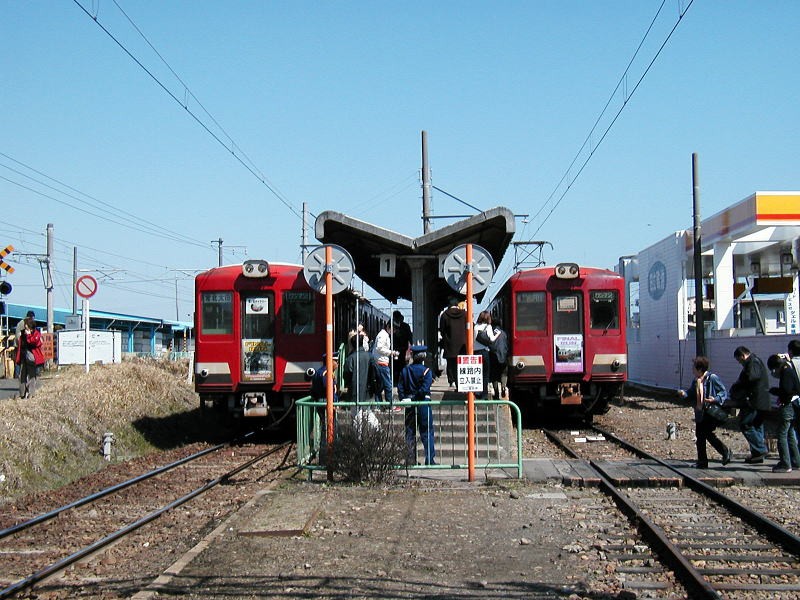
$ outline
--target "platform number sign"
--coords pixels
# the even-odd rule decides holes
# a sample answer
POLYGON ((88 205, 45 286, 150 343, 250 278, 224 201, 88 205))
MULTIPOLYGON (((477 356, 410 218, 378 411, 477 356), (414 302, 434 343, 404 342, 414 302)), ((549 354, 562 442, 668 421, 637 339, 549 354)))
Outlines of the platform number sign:
POLYGON ((380 254, 379 256, 380 264, 379 273, 381 277, 395 277, 396 271, 396 254, 380 254))

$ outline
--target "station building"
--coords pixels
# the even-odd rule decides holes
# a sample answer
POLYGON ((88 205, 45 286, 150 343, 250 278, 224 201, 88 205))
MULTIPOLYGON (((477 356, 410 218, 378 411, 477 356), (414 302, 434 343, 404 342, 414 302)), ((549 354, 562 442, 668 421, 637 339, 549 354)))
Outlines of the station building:
POLYGON ((698 307, 703 310, 705 349, 713 370, 730 387, 742 369, 732 356, 736 347, 745 346, 765 361, 770 354, 786 352, 789 340, 800 337, 800 299, 798 295, 798 266, 800 262, 800 192, 777 192, 757 192, 701 222, 702 278, 702 308, 695 302, 694 235, 692 230, 677 231, 635 255, 620 257, 617 269, 625 278, 628 304, 628 376, 630 381, 659 388, 686 388, 692 380, 692 361, 696 354, 696 328, 698 307))
MULTIPOLYGON (((143 316, 109 312, 90 309, 90 329, 97 331, 119 331, 121 335, 122 353, 127 354, 145 356, 158 356, 168 352, 188 352, 193 350, 193 324, 188 322, 172 321, 143 316)), ((3 333, 9 332, 13 335, 17 323, 23 319, 30 309, 35 313, 38 326, 45 330, 47 311, 46 307, 10 303, 6 301, 6 314, 2 316, 2 325, 3 333)), ((53 309, 54 332, 69 328, 75 317, 71 310, 53 309)))

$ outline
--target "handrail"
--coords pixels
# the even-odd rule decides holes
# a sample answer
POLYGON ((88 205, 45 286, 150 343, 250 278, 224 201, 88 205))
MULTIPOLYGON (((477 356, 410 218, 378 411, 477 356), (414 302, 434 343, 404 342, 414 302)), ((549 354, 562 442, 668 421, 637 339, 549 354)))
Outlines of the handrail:
MULTIPOLYGON (((309 395, 296 402, 297 442, 296 448, 297 466, 309 471, 309 477, 313 471, 326 469, 325 464, 313 464, 319 449, 314 438, 315 424, 314 420, 318 413, 317 409, 326 408, 326 402, 313 400, 309 395)), ((522 478, 522 439, 521 412, 518 406, 509 400, 481 400, 475 399, 475 406, 497 407, 505 405, 511 409, 516 428, 516 462, 511 463, 493 462, 475 462, 475 468, 484 469, 498 469, 517 468, 518 478, 522 478)), ((394 468, 414 470, 423 469, 427 470, 462 469, 468 468, 466 451, 464 457, 465 462, 454 462, 449 464, 419 465, 397 464, 394 468)), ((405 402, 399 405, 403 408, 428 405, 432 408, 454 406, 467 408, 463 400, 437 400, 405 402)), ((335 403, 335 409, 348 409, 357 407, 388 408, 392 406, 387 402, 378 402, 360 403, 340 401, 335 403)), ((464 412, 464 429, 466 432, 466 411, 464 412)))

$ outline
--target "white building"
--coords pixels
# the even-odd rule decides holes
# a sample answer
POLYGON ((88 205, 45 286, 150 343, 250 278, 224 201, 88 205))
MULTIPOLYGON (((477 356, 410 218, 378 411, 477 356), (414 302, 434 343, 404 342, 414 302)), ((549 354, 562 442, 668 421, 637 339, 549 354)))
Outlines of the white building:
MULTIPOLYGON (((712 369, 729 386, 739 374, 740 366, 732 357, 736 346, 745 346, 765 360, 770 354, 786 352, 788 341, 799 335, 798 264, 800 260, 800 192, 757 192, 753 195, 701 222, 701 237, 706 354, 710 360, 712 369)), ((626 278, 628 294, 628 377, 633 382, 664 388, 686 388, 692 377, 691 363, 696 353, 693 231, 683 230, 674 233, 635 255, 621 258, 618 269, 626 278)))

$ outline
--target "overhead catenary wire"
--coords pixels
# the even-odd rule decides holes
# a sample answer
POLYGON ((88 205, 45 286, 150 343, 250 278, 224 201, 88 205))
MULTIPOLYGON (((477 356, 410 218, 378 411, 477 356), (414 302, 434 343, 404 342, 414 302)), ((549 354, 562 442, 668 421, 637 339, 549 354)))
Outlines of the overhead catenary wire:
MULTIPOLYGON (((678 17, 676 21, 632 89, 626 94, 622 104, 598 140, 567 184, 555 202, 530 237, 534 238, 556 210, 604 140, 658 58, 692 4, 695 0, 689 0, 686 6, 679 9, 678 17)), ((522 236, 528 228, 529 224, 543 212, 562 186, 593 136, 601 120, 606 113, 613 99, 627 78, 632 65, 649 35, 667 0, 663 0, 627 65, 623 73, 579 149, 552 192, 538 210, 523 225, 522 236)), ((514 267, 509 265, 504 271, 501 277, 495 279, 491 285, 496 285, 494 281, 504 281, 511 273, 514 267)))
MULTIPOLYGON (((546 215, 532 235, 535 236, 541 229, 561 203, 573 184, 582 173, 597 149, 601 145, 632 97, 635 93, 681 22, 686 13, 692 5, 694 0, 689 0, 688 4, 679 13, 677 20, 642 73, 632 90, 626 95, 622 104, 607 127, 603 132, 600 138, 588 154, 555 203, 546 215)), ((631 65, 652 28, 653 24, 658 17, 664 5, 664 0, 658 10, 655 16, 622 76, 580 149, 556 187, 534 217, 538 216, 554 196, 564 181, 593 134, 599 122, 622 83, 626 78, 631 65)))
MULTIPOLYGON (((302 211, 291 204, 283 195, 252 162, 233 140, 209 113, 203 108, 204 112, 209 115, 214 123, 231 142, 227 143, 216 133, 196 114, 190 108, 187 103, 183 102, 115 36, 101 23, 97 17, 90 12, 77 0, 72 0, 89 18, 93 20, 102 31, 117 44, 122 51, 132 60, 169 96, 189 114, 214 140, 231 153, 235 160, 245 168, 285 206, 296 216, 302 220, 302 211)), ((178 79, 188 93, 195 99, 193 94, 180 78, 178 79)), ((127 19, 132 22, 128 15, 123 12, 127 19)), ((137 26, 136 30, 144 37, 137 26)), ((163 61, 163 57, 158 53, 159 58, 163 61)), ((174 72, 170 66, 170 71, 174 72)), ((148 45, 152 46, 148 41, 148 45)))

